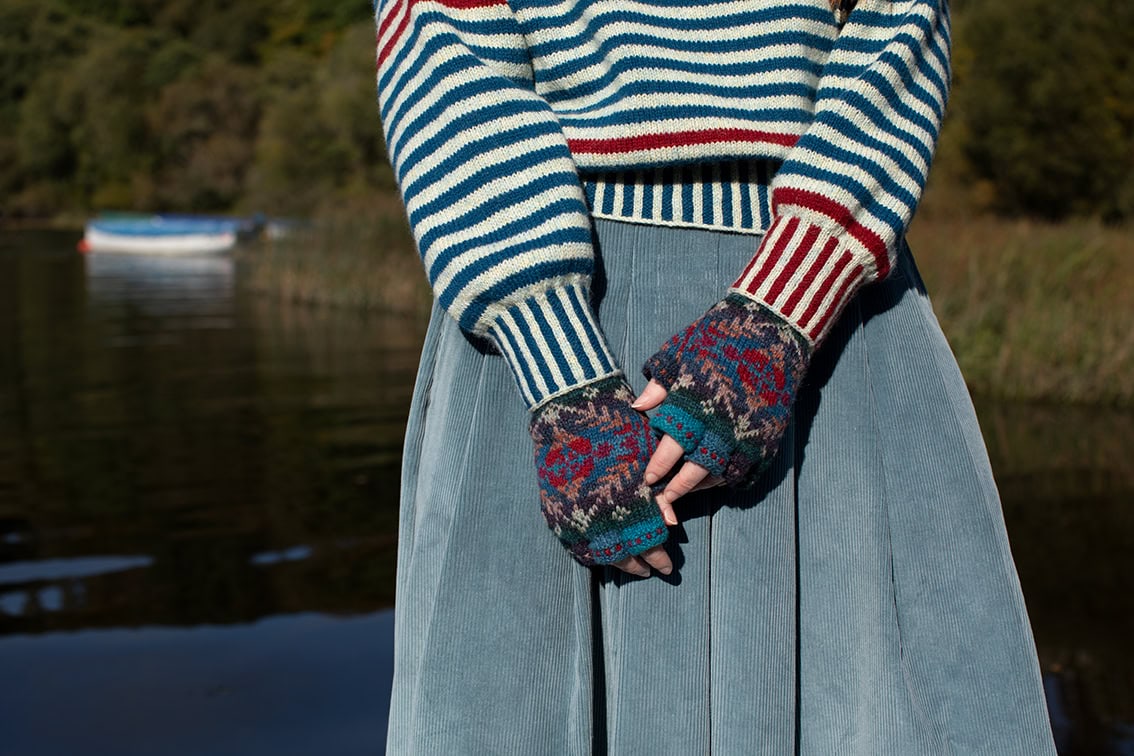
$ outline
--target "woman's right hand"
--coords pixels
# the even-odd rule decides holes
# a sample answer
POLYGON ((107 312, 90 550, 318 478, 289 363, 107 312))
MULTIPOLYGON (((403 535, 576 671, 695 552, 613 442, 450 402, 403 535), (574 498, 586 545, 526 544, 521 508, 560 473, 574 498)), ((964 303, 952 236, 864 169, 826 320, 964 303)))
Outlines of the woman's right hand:
POLYGON ((672 563, 662 544, 668 536, 667 523, 644 478, 646 466, 656 446, 645 415, 630 406, 635 394, 620 375, 588 384, 547 402, 533 413, 531 424, 542 509, 549 526, 576 560, 587 566, 611 565, 636 576, 649 576, 651 567, 666 575, 672 571, 672 563))

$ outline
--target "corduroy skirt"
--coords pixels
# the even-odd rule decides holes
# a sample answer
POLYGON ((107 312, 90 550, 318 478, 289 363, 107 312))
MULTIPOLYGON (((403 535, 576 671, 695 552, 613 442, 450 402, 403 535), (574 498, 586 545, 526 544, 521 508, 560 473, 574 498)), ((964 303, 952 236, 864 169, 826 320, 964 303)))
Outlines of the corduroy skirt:
MULTIPOLYGON (((632 578, 613 568, 592 571, 573 562, 542 519, 526 409, 505 361, 435 307, 423 347, 404 450, 396 604, 395 663, 388 745, 390 754, 997 754, 1054 754, 1035 649, 986 452, 969 396, 906 248, 889 279, 861 291, 817 353, 775 464, 754 490, 696 492, 679 501, 668 547, 676 568, 672 577, 632 578)), ((595 301, 602 329, 636 391, 645 385, 639 367, 663 342, 718 300, 757 247, 756 236, 596 220, 595 301)))

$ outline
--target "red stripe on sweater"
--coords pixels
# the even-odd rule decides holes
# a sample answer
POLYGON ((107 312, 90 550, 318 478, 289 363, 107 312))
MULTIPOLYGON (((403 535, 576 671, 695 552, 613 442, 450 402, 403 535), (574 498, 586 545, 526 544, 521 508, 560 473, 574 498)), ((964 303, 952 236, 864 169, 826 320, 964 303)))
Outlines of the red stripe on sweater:
POLYGON ((820 274, 823 268, 831 262, 837 246, 837 239, 829 238, 820 253, 816 257, 803 277, 799 285, 786 302, 782 311, 785 316, 791 317, 803 296, 820 274))
POLYGON ((844 252, 834 263, 817 291, 811 298, 806 309, 797 321, 801 328, 806 329, 811 320, 815 315, 826 294, 831 290, 835 283, 851 263, 853 259, 849 253, 844 252))
MULTIPOLYGON (((827 325, 831 319, 841 313, 846 299, 848 289, 853 286, 857 287, 860 283, 864 270, 860 264, 855 263, 836 292, 832 302, 832 306, 820 312, 819 307, 838 277, 832 276, 814 297, 807 320, 817 315, 818 319, 815 323, 801 322, 802 326, 808 329, 809 336, 814 340, 826 329, 827 325)), ((840 271, 846 270, 846 264, 840 265, 840 271)), ((848 254, 847 261, 852 260, 848 254)))
POLYGON ((745 288, 748 292, 754 296, 761 283, 769 277, 777 261, 781 258, 788 243, 793 238, 799 224, 799 220, 791 217, 783 226, 770 252, 766 257, 760 271, 745 288))
MULTIPOLYGON (((760 246, 757 251, 748 262, 742 272, 732 284, 733 287, 749 290, 750 281, 747 285, 745 281, 756 264, 761 259, 759 254, 760 246)), ((772 225, 765 231, 764 242, 767 242, 774 234, 779 240, 782 229, 772 225)))
POLYGON ((748 262, 741 273, 733 283, 732 287, 742 288, 745 286, 744 281, 749 274, 751 270, 756 264, 758 257, 755 254, 748 262))
POLYGON ((845 304, 848 289, 853 285, 858 285, 863 271, 861 266, 856 265, 851 274, 844 280, 835 297, 834 302, 836 306, 822 313, 818 322, 808 332, 813 341, 819 338, 831 320, 841 314, 843 304, 845 304))
POLYGON ((820 194, 812 191, 782 187, 773 192, 773 211, 778 213, 778 207, 783 204, 800 206, 824 214, 839 223, 851 236, 857 240, 872 254, 880 278, 885 277, 890 270, 890 261, 885 242, 874 232, 854 220, 851 210, 820 194))
POLYGON ((574 154, 613 154, 687 146, 728 142, 762 142, 788 146, 793 146, 798 139, 797 135, 746 129, 728 128, 672 132, 608 139, 568 139, 569 150, 574 154))
MULTIPOLYGON (((501 5, 507 5, 507 0, 431 0, 434 2, 447 7, 459 9, 471 9, 501 5)), ((421 2, 426 0, 413 0, 416 2, 421 2)))
POLYGON ((780 296, 792 275, 799 267, 817 239, 819 232, 819 228, 812 225, 807 228, 803 237, 795 247, 789 260, 783 267, 779 275, 773 284, 766 299, 769 304, 775 302, 780 296))
POLYGON ((387 42, 378 53, 376 65, 381 66, 388 57, 394 47, 400 39, 408 23, 410 16, 412 0, 404 0, 397 3, 397 9, 387 14, 379 28, 378 34, 379 40, 386 31, 394 18, 398 18, 397 28, 387 42))
POLYGON ((401 37, 408 23, 412 7, 422 2, 431 2, 449 8, 460 10, 468 10, 487 7, 507 5, 507 0, 399 0, 397 9, 387 14, 380 25, 378 31, 378 39, 382 37, 388 28, 393 17, 400 14, 398 26, 392 37, 378 54, 378 65, 385 61, 395 44, 401 37))

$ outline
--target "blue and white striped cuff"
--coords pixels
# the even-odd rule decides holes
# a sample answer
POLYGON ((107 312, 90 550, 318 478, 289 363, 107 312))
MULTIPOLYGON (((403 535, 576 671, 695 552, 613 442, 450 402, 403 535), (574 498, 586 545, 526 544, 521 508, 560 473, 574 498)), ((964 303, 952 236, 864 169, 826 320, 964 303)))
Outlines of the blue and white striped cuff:
POLYGON ((534 410, 551 399, 578 387, 621 372, 606 344, 594 315, 586 288, 578 284, 542 292, 504 309, 489 329, 490 336, 511 367, 521 393, 530 410, 534 410))

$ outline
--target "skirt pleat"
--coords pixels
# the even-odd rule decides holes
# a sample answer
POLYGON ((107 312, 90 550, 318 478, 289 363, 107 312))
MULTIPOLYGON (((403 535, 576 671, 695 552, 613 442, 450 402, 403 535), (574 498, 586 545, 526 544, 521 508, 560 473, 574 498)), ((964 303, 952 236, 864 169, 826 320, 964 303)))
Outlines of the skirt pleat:
MULTIPOLYGON (((387 750, 392 754, 833 754, 1054 754, 1033 642, 983 441, 963 381, 931 310, 907 249, 890 279, 862 290, 816 356, 778 457, 754 489, 701 491, 681 499, 668 547, 677 569, 671 578, 633 579, 612 568, 588 570, 571 561, 542 519, 526 410, 504 361, 435 307, 425 341, 406 434, 399 538, 394 679, 387 750)), ((717 301, 756 248, 758 237, 597 220, 596 309, 605 334, 635 391, 645 386, 638 368, 663 342, 717 301)))

